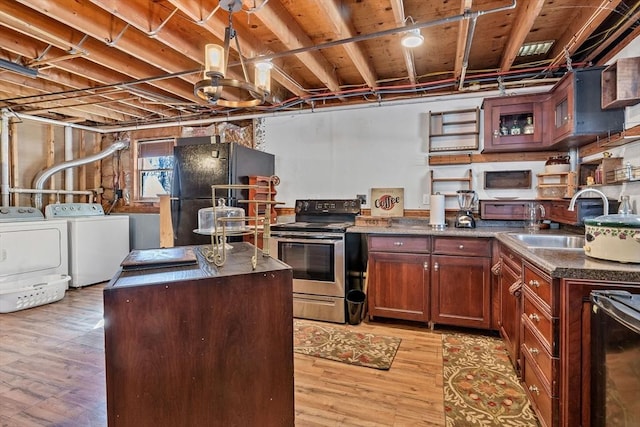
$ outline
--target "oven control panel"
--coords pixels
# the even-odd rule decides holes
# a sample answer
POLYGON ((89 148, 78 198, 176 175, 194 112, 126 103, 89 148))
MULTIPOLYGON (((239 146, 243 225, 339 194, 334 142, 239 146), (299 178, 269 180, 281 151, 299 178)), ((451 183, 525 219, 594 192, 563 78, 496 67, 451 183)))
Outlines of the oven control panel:
POLYGON ((311 199, 309 200, 296 200, 295 210, 296 214, 353 214, 355 215, 360 213, 361 203, 359 199, 311 199))

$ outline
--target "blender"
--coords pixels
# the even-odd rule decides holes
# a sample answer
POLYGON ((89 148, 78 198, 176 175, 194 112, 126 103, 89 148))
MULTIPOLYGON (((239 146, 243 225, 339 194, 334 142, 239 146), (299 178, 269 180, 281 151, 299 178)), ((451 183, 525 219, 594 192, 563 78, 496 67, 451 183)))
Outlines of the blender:
POLYGON ((456 218, 455 225, 456 228, 475 228, 475 221, 472 213, 474 204, 477 202, 478 198, 477 193, 473 190, 459 190, 456 192, 460 210, 459 208, 456 218))

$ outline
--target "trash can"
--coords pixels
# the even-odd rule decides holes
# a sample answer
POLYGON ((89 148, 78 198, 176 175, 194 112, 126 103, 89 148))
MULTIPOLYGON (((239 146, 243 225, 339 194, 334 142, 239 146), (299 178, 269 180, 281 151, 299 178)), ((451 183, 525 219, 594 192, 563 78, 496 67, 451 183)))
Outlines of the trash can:
POLYGON ((348 317, 348 323, 352 325, 356 325, 360 323, 363 316, 364 305, 366 298, 366 294, 360 290, 353 289, 349 291, 346 296, 347 307, 348 317))

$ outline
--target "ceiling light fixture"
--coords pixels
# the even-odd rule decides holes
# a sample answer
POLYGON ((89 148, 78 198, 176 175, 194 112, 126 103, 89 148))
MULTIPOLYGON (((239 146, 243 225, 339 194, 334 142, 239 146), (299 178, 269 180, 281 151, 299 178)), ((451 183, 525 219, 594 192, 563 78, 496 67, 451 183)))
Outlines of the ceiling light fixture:
POLYGON ((2 59, 0 59, 0 69, 2 69, 18 73, 28 77, 35 78, 38 76, 38 70, 33 68, 26 67, 16 63, 2 59))
POLYGON ((528 43, 524 43, 520 48, 518 52, 517 56, 530 56, 543 55, 547 53, 555 42, 552 40, 547 41, 533 42, 528 43))
POLYGON ((229 14, 229 24, 225 31, 224 46, 209 43, 205 47, 205 61, 204 78, 196 83, 194 87, 194 94, 209 103, 225 107, 236 108, 245 108, 254 107, 264 103, 270 93, 270 72, 273 65, 269 62, 259 62, 254 65, 255 69, 254 83, 250 82, 244 62, 236 32, 232 26, 232 14, 242 9, 242 0, 220 0, 220 7, 226 9, 229 14), (226 76, 231 39, 235 39, 235 46, 239 55, 244 77, 244 81, 224 77, 226 76), (226 99, 226 94, 223 94, 224 89, 238 89, 244 99, 236 100, 226 99))
MULTIPOLYGON (((415 28, 407 31, 405 36, 402 38, 401 43, 404 47, 410 48, 414 48, 420 46, 424 42, 424 38, 421 34, 419 29, 415 28)), ((411 16, 408 16, 404 21, 405 25, 407 20, 410 20, 412 24, 416 24, 411 16)))

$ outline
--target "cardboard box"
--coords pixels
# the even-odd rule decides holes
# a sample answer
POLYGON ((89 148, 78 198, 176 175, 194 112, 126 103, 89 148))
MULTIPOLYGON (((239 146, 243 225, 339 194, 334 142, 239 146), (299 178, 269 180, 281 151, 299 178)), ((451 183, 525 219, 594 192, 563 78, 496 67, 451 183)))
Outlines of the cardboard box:
POLYGON ((371 188, 371 216, 392 217, 402 217, 404 214, 404 188, 371 188))

